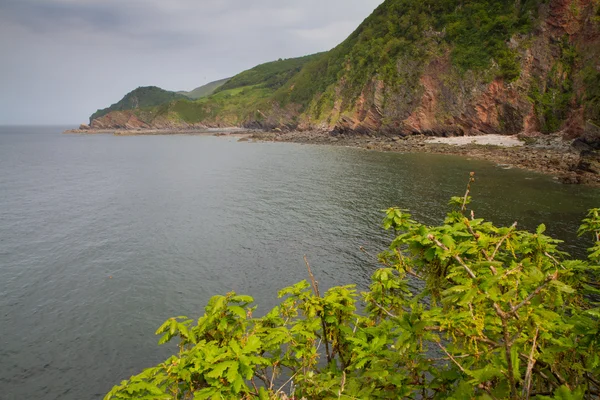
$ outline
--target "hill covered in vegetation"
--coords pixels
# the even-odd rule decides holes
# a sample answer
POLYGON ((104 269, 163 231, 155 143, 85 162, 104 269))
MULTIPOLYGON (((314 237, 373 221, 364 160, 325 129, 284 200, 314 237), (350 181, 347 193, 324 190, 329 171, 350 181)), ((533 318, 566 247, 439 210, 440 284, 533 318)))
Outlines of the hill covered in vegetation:
MULTIPOLYGON (((594 0, 527 0, 511 1, 479 0, 467 2, 456 0, 386 0, 343 42, 331 51, 301 58, 277 61, 261 65, 235 76, 209 96, 195 101, 182 100, 152 108, 130 110, 126 116, 152 128, 229 125, 255 127, 397 135, 419 133, 442 135, 491 133, 564 132, 569 138, 577 137, 600 124, 600 72, 597 63, 600 58, 600 4, 594 0)), ((96 125, 107 127, 111 124, 95 117, 96 125)))
POLYGON ((156 106, 178 100, 187 98, 184 95, 162 89, 155 86, 148 86, 146 87, 139 87, 125 95, 120 101, 104 109, 98 110, 90 116, 90 122, 91 122, 108 114, 115 111, 136 110, 140 108, 156 106))
POLYGON ((192 99, 197 99, 201 98, 206 97, 214 93, 215 91, 229 80, 232 78, 223 79, 211 82, 196 88, 189 92, 183 91, 176 92, 192 99))

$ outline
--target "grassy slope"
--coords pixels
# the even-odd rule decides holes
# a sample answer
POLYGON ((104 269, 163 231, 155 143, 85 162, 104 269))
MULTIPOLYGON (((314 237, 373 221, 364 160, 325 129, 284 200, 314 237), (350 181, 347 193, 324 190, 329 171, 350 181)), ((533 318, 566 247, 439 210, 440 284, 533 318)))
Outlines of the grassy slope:
POLYGON ((290 78, 299 72, 305 64, 317 58, 321 57, 322 53, 302 57, 275 61, 262 64, 241 73, 228 80, 225 84, 216 89, 212 95, 195 100, 185 99, 169 104, 165 104, 150 109, 138 110, 137 114, 141 119, 150 123, 154 118, 165 117, 174 122, 183 122, 189 124, 202 123, 224 125, 239 125, 251 120, 259 120, 263 118, 262 112, 271 108, 270 102, 276 90, 288 82, 290 78))
POLYGON ((196 88, 188 92, 184 91, 176 92, 186 96, 192 99, 197 99, 209 96, 215 92, 215 91, 232 78, 223 79, 208 83, 202 86, 196 88))
POLYGON ((286 83, 289 79, 300 71, 305 64, 319 57, 324 53, 315 54, 297 58, 293 58, 265 63, 243 72, 235 76, 215 91, 215 93, 236 88, 258 85, 265 88, 272 89, 277 89, 286 83))
POLYGON ((90 121, 107 114, 112 111, 134 110, 136 109, 157 106, 174 101, 174 100, 185 99, 183 95, 168 91, 162 89, 154 86, 147 87, 139 87, 124 96, 123 99, 107 108, 97 111, 90 117, 90 121))

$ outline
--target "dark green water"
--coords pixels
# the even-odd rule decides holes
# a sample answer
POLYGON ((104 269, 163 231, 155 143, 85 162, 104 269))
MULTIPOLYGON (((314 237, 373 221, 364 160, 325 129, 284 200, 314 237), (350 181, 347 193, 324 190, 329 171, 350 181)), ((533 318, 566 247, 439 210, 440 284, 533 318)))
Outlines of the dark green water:
POLYGON ((576 239, 576 229, 587 208, 600 206, 600 190, 583 187, 562 185, 543 175, 515 170, 503 170, 490 163, 448 156, 379 153, 347 148, 274 143, 238 143, 231 139, 200 136, 149 136, 129 137, 62 135, 59 127, 0 128, 0 393, 1 399, 99 399, 117 382, 164 359, 171 349, 157 347, 153 332, 168 317, 178 315, 199 316, 209 296, 233 290, 254 296, 263 311, 274 303, 277 289, 306 278, 303 257, 306 253, 323 288, 352 282, 365 289, 376 265, 358 250, 361 245, 374 254, 385 247, 390 237, 379 228, 382 209, 395 205, 413 210, 415 219, 432 224, 442 222, 449 196, 463 194, 470 170, 478 174, 473 190, 476 215, 504 225, 517 221, 521 227, 532 228, 545 221, 550 234, 566 240, 564 249, 581 257, 588 241, 576 239))

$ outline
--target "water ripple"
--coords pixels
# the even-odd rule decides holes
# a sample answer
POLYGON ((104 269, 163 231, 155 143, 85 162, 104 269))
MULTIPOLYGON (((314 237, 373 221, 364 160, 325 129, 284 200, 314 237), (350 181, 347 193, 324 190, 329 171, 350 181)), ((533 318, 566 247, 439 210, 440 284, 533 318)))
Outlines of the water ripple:
POLYGON ((516 170, 501 171, 492 164, 446 156, 378 153, 346 148, 265 143, 238 143, 220 138, 192 136, 127 137, 60 135, 60 128, 32 128, 0 128, 0 374, 1 394, 7 398, 66 399, 101 398, 115 383, 165 358, 173 348, 157 348, 153 332, 164 319, 174 315, 199 316, 210 296, 232 290, 255 296, 263 313, 276 302, 276 290, 306 278, 303 255, 307 255, 323 289, 339 284, 356 283, 361 290, 366 289, 376 264, 358 249, 361 245, 374 254, 384 249, 391 236, 379 228, 380 210, 396 204, 413 210, 416 219, 430 224, 442 222, 447 198, 463 191, 468 172, 476 169, 478 179, 473 192, 479 216, 510 225, 516 217, 522 227, 531 228, 545 220, 550 233, 568 240, 564 247, 578 255, 588 243, 575 238, 576 226, 587 208, 600 205, 598 189, 557 185, 548 177, 516 170))

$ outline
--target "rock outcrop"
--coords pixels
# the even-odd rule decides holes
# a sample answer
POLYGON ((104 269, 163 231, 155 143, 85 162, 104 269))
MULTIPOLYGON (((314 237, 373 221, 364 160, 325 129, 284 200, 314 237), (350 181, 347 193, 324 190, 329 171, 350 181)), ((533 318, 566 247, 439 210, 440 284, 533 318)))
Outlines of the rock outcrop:
MULTIPOLYGON (((396 135, 420 134, 442 136, 490 134, 534 134, 560 131, 570 140, 585 134, 590 126, 585 120, 594 116, 596 103, 585 103, 586 92, 590 89, 582 77, 586 69, 600 73, 600 20, 597 2, 590 0, 554 0, 539 6, 537 27, 528 35, 515 34, 509 39, 509 48, 517 53, 520 75, 512 81, 498 76, 489 81, 489 70, 477 73, 472 71, 460 72, 452 64, 449 50, 442 51, 442 46, 431 52, 440 54, 427 58, 422 65, 404 57, 398 60, 397 67, 404 86, 389 85, 375 77, 366 85, 352 107, 335 119, 337 111, 334 106, 328 118, 328 129, 343 132, 396 135), (547 110, 545 94, 569 97, 555 110, 547 110), (567 82, 570 87, 552 93, 554 81, 567 82), (553 112, 560 113, 557 124, 548 120, 553 112)), ((342 87, 346 83, 341 81, 337 84, 342 87)), ((307 128, 317 128, 309 124, 307 128)))

